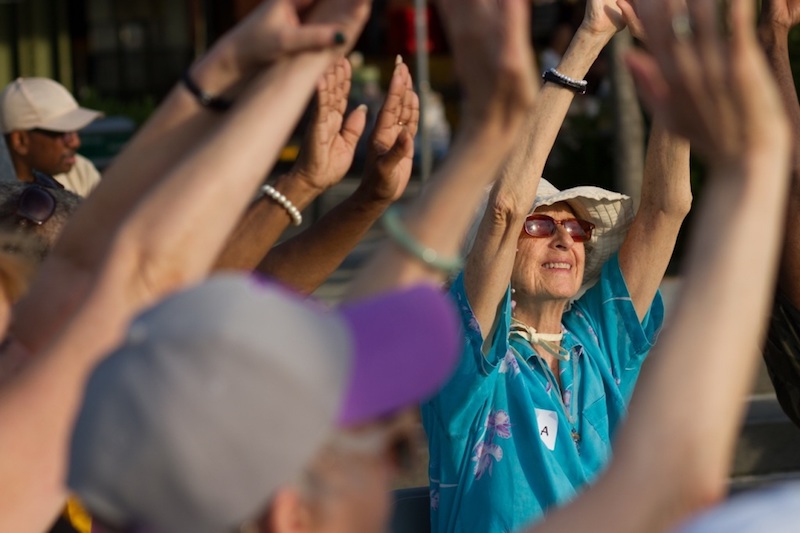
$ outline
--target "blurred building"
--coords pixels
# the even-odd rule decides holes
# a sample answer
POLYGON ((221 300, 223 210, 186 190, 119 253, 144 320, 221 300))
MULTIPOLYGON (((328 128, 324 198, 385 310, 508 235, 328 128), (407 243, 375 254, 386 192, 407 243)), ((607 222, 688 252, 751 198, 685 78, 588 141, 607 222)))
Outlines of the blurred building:
MULTIPOLYGON (((257 5, 260 0, 0 0, 0 84, 4 85, 18 76, 44 76, 56 79, 73 91, 79 99, 87 92, 123 99, 147 94, 158 98, 164 94, 184 68, 216 38, 257 5)), ((368 58, 383 56, 390 60, 397 53, 412 54, 415 47, 413 36, 413 2, 402 0, 375 0, 373 15, 357 47, 368 58)), ((441 46, 441 35, 434 34, 428 44, 432 51, 441 46)))
POLYGON ((173 82, 176 69, 180 70, 192 56, 197 40, 198 19, 202 19, 201 0, 189 0, 182 2, 137 0, 0 0, 0 83, 4 84, 18 76, 47 76, 58 80, 81 96, 81 92, 89 88, 106 95, 124 97, 131 94, 160 93, 173 82))

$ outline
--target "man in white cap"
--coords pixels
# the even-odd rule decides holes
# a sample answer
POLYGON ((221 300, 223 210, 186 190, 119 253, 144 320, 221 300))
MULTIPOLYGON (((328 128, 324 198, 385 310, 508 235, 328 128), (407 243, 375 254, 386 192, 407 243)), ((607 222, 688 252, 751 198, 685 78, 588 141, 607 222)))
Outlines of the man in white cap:
POLYGON ((76 153, 81 143, 77 132, 102 115, 101 112, 80 107, 69 91, 57 82, 45 77, 19 78, 7 85, 0 95, 0 123, 17 177, 20 181, 31 182, 47 181, 43 185, 56 185, 44 176, 38 175, 35 171, 52 177, 65 188, 84 197, 99 183, 100 175, 91 162, 76 153))

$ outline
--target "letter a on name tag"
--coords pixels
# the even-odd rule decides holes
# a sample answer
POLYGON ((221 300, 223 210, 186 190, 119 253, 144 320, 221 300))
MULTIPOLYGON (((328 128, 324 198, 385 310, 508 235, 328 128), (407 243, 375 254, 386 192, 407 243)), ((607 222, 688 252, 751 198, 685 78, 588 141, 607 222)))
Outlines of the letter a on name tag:
POLYGON ((535 409, 540 438, 549 450, 554 450, 558 429, 558 420, 557 413, 551 410, 535 409))

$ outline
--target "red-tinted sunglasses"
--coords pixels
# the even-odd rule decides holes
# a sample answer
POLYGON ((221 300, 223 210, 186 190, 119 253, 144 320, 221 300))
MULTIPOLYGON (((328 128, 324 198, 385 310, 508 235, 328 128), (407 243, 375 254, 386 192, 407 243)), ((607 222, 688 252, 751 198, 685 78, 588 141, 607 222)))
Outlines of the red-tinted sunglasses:
POLYGON ((563 226, 574 241, 582 243, 590 240, 595 226, 590 222, 581 219, 573 218, 562 220, 556 220, 548 215, 538 214, 531 214, 526 219, 524 225, 524 231, 530 236, 536 238, 542 238, 549 237, 555 234, 558 225, 563 226))

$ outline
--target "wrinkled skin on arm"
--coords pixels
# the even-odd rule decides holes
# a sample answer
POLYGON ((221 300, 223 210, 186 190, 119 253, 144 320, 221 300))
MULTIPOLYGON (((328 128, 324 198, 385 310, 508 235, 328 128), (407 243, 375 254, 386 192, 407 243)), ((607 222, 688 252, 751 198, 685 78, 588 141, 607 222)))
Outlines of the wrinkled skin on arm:
POLYGON ((529 530, 541 533, 586 530, 615 532, 666 531, 689 514, 720 499, 726 490, 727 474, 745 398, 753 378, 776 273, 789 179, 790 131, 783 105, 752 28, 753 4, 748 0, 733 0, 730 4, 730 37, 720 34, 715 0, 698 0, 689 4, 695 38, 679 39, 668 23, 680 8, 657 0, 640 0, 641 15, 652 55, 639 52, 627 58, 644 101, 669 130, 688 139, 710 167, 708 187, 696 224, 681 295, 670 321, 644 368, 631 403, 628 421, 618 436, 614 458, 607 472, 574 502, 550 514, 545 522, 529 530))

